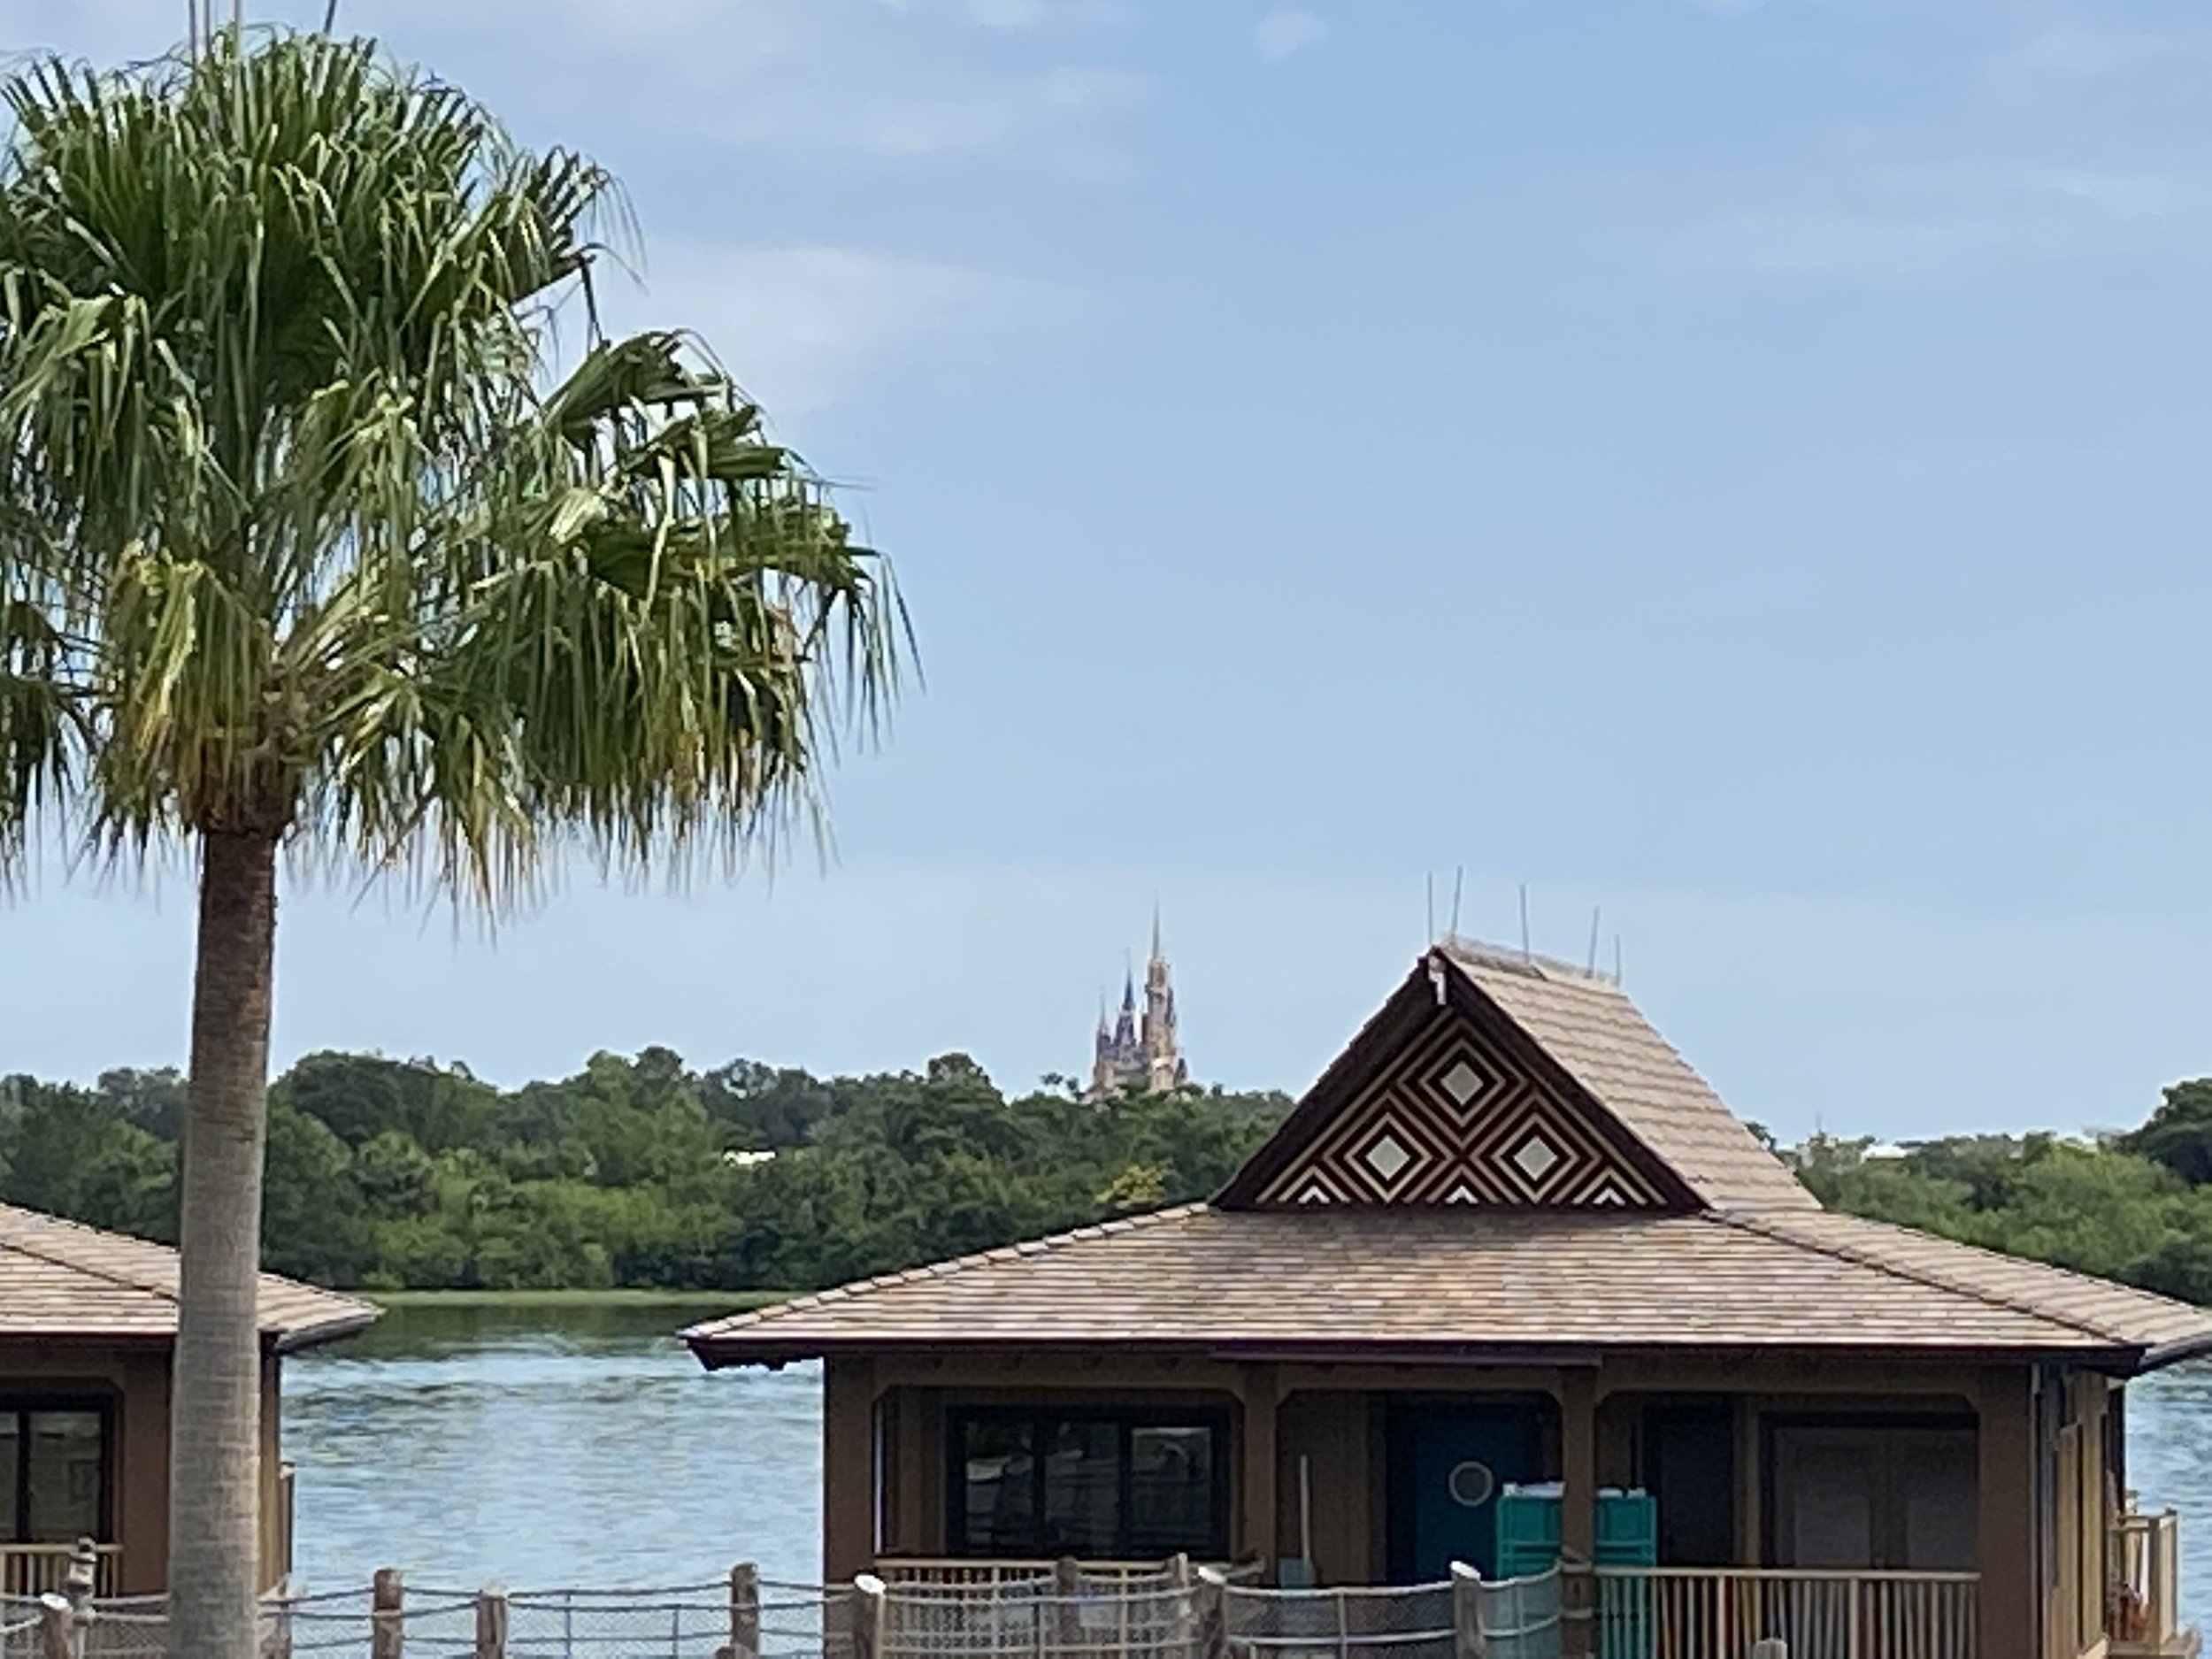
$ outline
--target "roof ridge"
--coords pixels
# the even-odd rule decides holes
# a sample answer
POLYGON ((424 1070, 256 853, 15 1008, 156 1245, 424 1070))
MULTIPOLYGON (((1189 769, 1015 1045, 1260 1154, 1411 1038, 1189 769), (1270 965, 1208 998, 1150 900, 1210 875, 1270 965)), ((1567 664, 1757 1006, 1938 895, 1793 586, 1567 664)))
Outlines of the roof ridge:
POLYGON ((1205 1212, 1210 1207, 1202 1200, 1133 1216, 1110 1218, 1024 1241, 885 1274, 873 1275, 778 1302, 768 1306, 703 1322, 679 1333, 684 1340, 772 1323, 779 1317, 811 1310, 872 1291, 946 1278, 997 1262, 1044 1254, 1094 1238, 1110 1236, 1205 1212))
MULTIPOLYGON (((79 1260, 27 1242, 12 1225, 0 1233, 0 1249, 12 1250, 58 1267, 174 1303, 180 1302, 177 1287, 148 1283, 144 1278, 79 1260)), ((112 1240, 159 1250, 169 1250, 173 1248, 19 1205, 0 1203, 0 1217, 9 1224, 27 1217, 34 1219, 33 1233, 51 1229, 83 1233, 96 1240, 112 1240)))
MULTIPOLYGON (((1836 1241, 1804 1237, 1791 1233, 1786 1225, 1763 1222, 1763 1212, 1713 1210, 1705 1218, 1876 1271, 1901 1280, 1967 1297, 1992 1307, 2073 1330, 2124 1348, 2141 1345, 2117 1330, 2083 1316, 2032 1304, 2024 1299, 2010 1297, 1926 1268, 1909 1265, 1836 1241)), ((2001 1263, 2020 1261, 1961 1240, 1947 1240, 1914 1229, 1824 1210, 1819 1214, 1978 1252, 2001 1263)), ((2026 1263, 2093 1285, 2102 1283, 2048 1263, 2026 1263)))

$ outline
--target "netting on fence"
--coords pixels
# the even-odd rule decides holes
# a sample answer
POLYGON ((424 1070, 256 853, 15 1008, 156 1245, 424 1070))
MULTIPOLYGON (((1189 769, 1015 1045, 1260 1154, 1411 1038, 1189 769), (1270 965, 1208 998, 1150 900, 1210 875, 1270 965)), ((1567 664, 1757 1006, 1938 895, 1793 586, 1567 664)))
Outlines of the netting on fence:
POLYGON ((1280 1655, 1337 1655, 1348 1659, 1451 1659, 1455 1637, 1453 1592, 1448 1583, 1396 1587, 1286 1590, 1232 1586, 1225 1594, 1228 1644, 1263 1659, 1280 1655))
MULTIPOLYGON (((1194 1659, 1198 1638, 1194 1586, 1187 1571, 1166 1567, 1155 1571, 1097 1573, 1078 1570, 984 1582, 898 1582, 881 1591, 876 1647, 883 1659, 1194 1659)), ((872 1616, 864 1601, 856 1617, 872 1616)))
MULTIPOLYGON (((1018 1577, 824 1586, 759 1581, 747 1568, 724 1581, 639 1589, 499 1592, 408 1586, 273 1597, 263 1602, 261 1659, 1453 1659, 1479 1628, 1489 1659, 1557 1659, 1564 1613, 1560 1573, 1503 1584, 1434 1584, 1403 1587, 1280 1590, 1192 1571, 1180 1562, 1155 1570, 1090 1572, 1073 1568, 1018 1577)), ((71 1614, 66 1636, 73 1659, 165 1659, 167 1629, 162 1597, 96 1600, 71 1614)), ((54 1615, 36 1601, 0 1597, 0 1659, 47 1659, 54 1615)))
POLYGON ((1490 1659, 1557 1659, 1563 1647, 1563 1626, 1566 1617, 1563 1574, 1555 1567, 1542 1574, 1513 1580, 1482 1584, 1479 1595, 1479 1620, 1490 1659))

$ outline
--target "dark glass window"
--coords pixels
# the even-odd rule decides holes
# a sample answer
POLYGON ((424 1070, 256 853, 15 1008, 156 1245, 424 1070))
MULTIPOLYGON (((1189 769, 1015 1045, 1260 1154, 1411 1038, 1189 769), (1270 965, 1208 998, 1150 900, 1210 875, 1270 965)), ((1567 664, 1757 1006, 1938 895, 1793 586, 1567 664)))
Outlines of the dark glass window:
POLYGON ((82 1535, 105 1540, 108 1528, 109 1417, 100 1403, 39 1405, 0 1407, 0 1539, 12 1542, 71 1542, 82 1535))
POLYGON ((1149 1559, 1183 1553, 1205 1560, 1226 1557, 1226 1421, 1217 1414, 1068 1410, 992 1409, 956 1413, 950 1422, 953 1463, 950 1548, 957 1554, 1023 1558, 1149 1559))

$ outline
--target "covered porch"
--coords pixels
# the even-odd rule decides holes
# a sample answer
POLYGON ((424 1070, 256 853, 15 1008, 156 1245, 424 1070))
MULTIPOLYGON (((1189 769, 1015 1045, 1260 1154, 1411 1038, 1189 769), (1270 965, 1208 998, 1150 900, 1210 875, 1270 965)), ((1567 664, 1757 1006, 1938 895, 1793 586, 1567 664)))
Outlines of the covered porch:
POLYGON ((1911 1365, 1767 1356, 1479 1366, 1308 1358, 1143 1360, 1101 1354, 982 1362, 957 1355, 832 1358, 827 1366, 826 1576, 974 1584, 1024 1580, 1079 1561, 1087 1575, 1142 1574, 1177 1556, 1285 1588, 1442 1585, 1458 1570, 1497 1584, 1564 1563, 1565 1652, 1740 1656, 1759 1639, 1783 1639, 1792 1659, 1957 1659, 1975 1654, 2086 1659, 2194 1652, 2178 1618, 2177 1523, 2134 1512, 2125 1488, 2121 1386, 2101 1375, 2010 1365, 1911 1365), (1554 1531, 1501 1537, 1498 1507, 1509 1486, 1533 1490, 1554 1531))

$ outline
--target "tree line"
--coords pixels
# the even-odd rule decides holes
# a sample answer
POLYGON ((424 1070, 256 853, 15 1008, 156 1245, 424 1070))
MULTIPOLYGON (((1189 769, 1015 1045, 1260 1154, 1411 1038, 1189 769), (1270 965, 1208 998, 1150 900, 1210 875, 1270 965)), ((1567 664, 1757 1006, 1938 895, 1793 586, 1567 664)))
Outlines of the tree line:
MULTIPOLYGON (((336 1052, 307 1056, 271 1086, 265 1188, 264 1260, 270 1270, 344 1288, 811 1288, 1210 1194, 1287 1110, 1280 1094, 1189 1090, 1086 1104, 1063 1078, 1010 1098, 966 1056, 942 1056, 920 1071, 827 1079, 743 1060, 699 1072, 664 1048, 593 1057, 576 1076, 502 1090, 458 1066, 336 1052)), ((186 1086, 176 1071, 114 1070, 88 1087, 17 1077, 0 1079, 0 1199, 167 1242, 175 1238, 177 1142, 186 1086)))
MULTIPOLYGON (((1288 1110, 1284 1094, 1195 1089, 1084 1103, 1064 1078, 1010 1096, 966 1056, 946 1055, 919 1071, 832 1078, 741 1060, 699 1071, 665 1048, 594 1056, 575 1076, 502 1090, 458 1065, 335 1052, 307 1056, 272 1086, 264 1253, 271 1270, 349 1288, 813 1288, 1210 1194, 1288 1110)), ((1942 1138, 1896 1147, 1821 1134, 1775 1150, 1829 1206, 2212 1304, 2212 1079, 2175 1085, 2146 1124, 2128 1133, 2073 1139, 2044 1133, 1942 1138)), ((185 1088, 176 1071, 114 1070, 90 1087, 0 1079, 0 1198, 145 1237, 175 1238, 175 1150, 185 1088)))
POLYGON ((1816 1136, 1781 1152, 1808 1187, 1829 1206, 2203 1303, 2212 1304, 2212 1079, 2170 1086, 2147 1123, 2128 1133, 2071 1138, 2048 1133, 1952 1137, 1886 1148, 1868 1140, 1816 1136))

